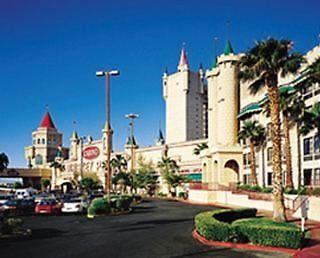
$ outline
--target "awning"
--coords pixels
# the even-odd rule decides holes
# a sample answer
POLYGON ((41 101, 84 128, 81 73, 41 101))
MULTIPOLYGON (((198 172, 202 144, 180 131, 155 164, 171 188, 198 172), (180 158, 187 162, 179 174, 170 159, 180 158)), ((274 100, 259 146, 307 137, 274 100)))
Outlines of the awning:
POLYGON ((240 119, 247 115, 260 112, 261 110, 260 104, 259 102, 257 103, 251 103, 247 105, 243 108, 240 111, 237 117, 239 118, 237 119, 240 119))

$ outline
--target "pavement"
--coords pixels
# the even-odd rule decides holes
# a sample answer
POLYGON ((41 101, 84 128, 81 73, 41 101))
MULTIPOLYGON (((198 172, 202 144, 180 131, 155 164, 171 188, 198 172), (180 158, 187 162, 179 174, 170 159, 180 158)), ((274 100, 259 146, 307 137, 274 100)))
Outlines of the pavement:
POLYGON ((235 248, 205 246, 193 238, 192 233, 194 229, 194 217, 197 213, 209 210, 220 209, 216 207, 161 200, 148 200, 136 206, 131 214, 116 216, 102 216, 87 220, 86 216, 76 215, 44 216, 29 216, 23 217, 25 227, 32 229, 32 236, 19 239, 0 239, 0 258, 21 257, 30 257, 35 258, 39 257, 56 258, 74 257, 79 258, 84 257, 133 258, 204 258, 210 257, 229 258, 269 258, 273 257, 282 258, 287 258, 291 255, 283 253, 234 249, 235 248))

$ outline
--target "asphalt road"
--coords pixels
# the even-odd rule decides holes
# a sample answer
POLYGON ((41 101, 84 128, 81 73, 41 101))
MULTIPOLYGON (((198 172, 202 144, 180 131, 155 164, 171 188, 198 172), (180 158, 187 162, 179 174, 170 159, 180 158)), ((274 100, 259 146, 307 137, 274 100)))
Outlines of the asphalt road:
POLYGON ((0 258, 13 257, 18 258, 22 257, 29 258, 45 257, 50 258, 66 257, 87 258, 95 257, 114 258, 144 258, 169 257, 173 258, 188 257, 194 258, 211 257, 235 257, 239 258, 270 257, 291 257, 285 254, 265 252, 247 251, 224 248, 216 248, 204 246, 192 238, 193 218, 198 212, 215 209, 211 207, 190 205, 181 203, 156 200, 149 200, 137 206, 131 214, 127 215, 98 217, 94 219, 88 219, 84 216, 76 215, 46 216, 34 216, 24 217, 25 227, 32 229, 33 236, 23 239, 0 239, 0 258))

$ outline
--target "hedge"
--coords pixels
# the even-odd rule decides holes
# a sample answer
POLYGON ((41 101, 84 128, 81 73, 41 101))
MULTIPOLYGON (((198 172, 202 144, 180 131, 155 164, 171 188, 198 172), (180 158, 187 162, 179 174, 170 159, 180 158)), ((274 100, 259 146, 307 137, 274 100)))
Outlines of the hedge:
POLYGON ((279 223, 266 218, 255 218, 257 210, 255 209, 237 209, 235 210, 222 210, 199 213, 195 218, 195 226, 198 233, 207 239, 216 241, 233 242, 250 242, 257 245, 261 245, 292 248, 295 249, 301 247, 305 236, 295 224, 287 223, 279 223))
POLYGON ((232 226, 236 227, 236 231, 239 232, 247 238, 249 242, 258 245, 272 246, 281 247, 291 248, 295 249, 300 248, 303 242, 304 236, 303 232, 294 224, 288 223, 279 223, 267 218, 252 218, 248 219, 244 219, 235 221, 232 226))
POLYGON ((94 215, 101 214, 106 214, 110 213, 110 207, 107 199, 103 198, 98 198, 93 200, 88 209, 88 214, 94 215))

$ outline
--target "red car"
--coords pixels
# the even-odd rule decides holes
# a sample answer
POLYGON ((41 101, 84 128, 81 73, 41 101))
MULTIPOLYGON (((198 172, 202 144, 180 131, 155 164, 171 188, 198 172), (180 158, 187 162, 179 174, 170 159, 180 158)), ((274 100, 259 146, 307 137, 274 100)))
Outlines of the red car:
POLYGON ((61 212, 61 206, 56 200, 52 199, 42 199, 35 207, 35 213, 38 214, 57 214, 61 212))

